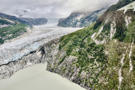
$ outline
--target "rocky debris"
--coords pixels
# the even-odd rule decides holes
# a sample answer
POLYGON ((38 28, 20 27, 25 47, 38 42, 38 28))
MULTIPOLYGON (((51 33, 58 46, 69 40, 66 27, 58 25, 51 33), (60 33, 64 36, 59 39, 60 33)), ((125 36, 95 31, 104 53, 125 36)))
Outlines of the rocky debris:
POLYGON ((54 46, 56 46, 59 40, 60 39, 56 39, 54 40, 53 40, 45 44, 41 47, 40 47, 36 50, 35 51, 31 51, 28 55, 26 55, 15 61, 11 61, 5 64, 1 64, 0 67, 0 79, 3 79, 11 77, 14 73, 20 70, 33 65, 36 64, 40 63, 44 63, 49 60, 51 59, 53 54, 50 53, 53 52, 54 54, 54 46))

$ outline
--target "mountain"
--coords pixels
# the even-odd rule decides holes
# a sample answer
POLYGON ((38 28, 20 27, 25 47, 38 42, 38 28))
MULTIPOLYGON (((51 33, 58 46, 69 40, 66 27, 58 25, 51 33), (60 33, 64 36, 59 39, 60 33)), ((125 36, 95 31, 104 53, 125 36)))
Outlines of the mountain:
POLYGON ((19 18, 22 20, 26 22, 30 25, 40 25, 47 24, 48 20, 45 18, 19 18))
POLYGON ((13 21, 16 22, 22 23, 30 26, 37 25, 46 24, 48 20, 45 18, 21 18, 10 15, 4 14, 5 13, 0 13, 0 18, 5 18, 13 21))
POLYGON ((0 18, 5 19, 9 21, 11 21, 15 23, 19 23, 28 24, 28 23, 24 21, 19 18, 18 18, 15 16, 9 15, 2 13, 0 13, 0 18))
POLYGON ((135 6, 135 1, 130 1, 132 2, 124 3, 128 0, 120 0, 117 4, 112 6, 102 15, 97 19, 97 21, 89 26, 82 29, 78 31, 64 36, 48 42, 44 41, 40 41, 43 45, 38 44, 37 42, 33 43, 35 45, 28 45, 31 49, 25 50, 25 48, 18 49, 14 51, 7 51, 6 49, 2 48, 0 63, 0 79, 9 77, 21 69, 25 68, 34 64, 48 62, 47 66, 47 70, 56 73, 89 90, 135 90, 135 6), (19 57, 23 54, 18 53, 14 55, 13 52, 19 52, 19 50, 24 53, 32 49, 32 46, 34 47, 34 50, 29 52, 22 57, 19 57), (8 56, 11 57, 9 60, 4 52, 8 53, 8 56), (121 6, 114 9, 110 9, 115 6, 121 6), (38 46, 40 47, 35 50, 38 46))
POLYGON ((2 13, 0 13, 0 44, 2 44, 6 41, 17 37, 18 36, 22 35, 23 34, 27 31, 26 29, 28 26, 31 27, 34 25, 40 25, 45 24, 47 23, 47 19, 45 18, 20 18, 13 16, 2 13))
POLYGON ((88 90, 135 90, 135 6, 135 1, 133 1, 126 3, 124 3, 130 0, 120 0, 117 4, 110 7, 97 21, 88 27, 85 28, 71 34, 65 36, 61 38, 57 45, 54 47, 52 51, 50 54, 53 53, 52 55, 52 59, 50 55, 50 59, 48 61, 48 69, 49 71, 57 73, 64 77, 65 77, 74 82, 87 89, 88 90), (111 9, 115 6, 121 6, 114 9, 111 9))
POLYGON ((128 4, 133 2, 134 1, 135 1, 135 0, 119 0, 120 1, 116 4, 111 6, 107 11, 114 11, 128 4))
POLYGON ((60 19, 58 25, 58 26, 67 27, 83 27, 88 26, 92 23, 96 21, 99 16, 104 13, 106 9, 104 8, 102 8, 102 9, 91 12, 74 12, 70 14, 67 18, 60 19))
POLYGON ((4 14, 0 14, 0 15, 3 15, 2 16, 1 16, 0 17, 0 44, 2 44, 6 41, 17 37, 18 36, 19 36, 25 33, 26 32, 26 28, 28 27, 26 24, 22 23, 15 18, 14 17, 6 18, 3 16, 4 15, 4 14))

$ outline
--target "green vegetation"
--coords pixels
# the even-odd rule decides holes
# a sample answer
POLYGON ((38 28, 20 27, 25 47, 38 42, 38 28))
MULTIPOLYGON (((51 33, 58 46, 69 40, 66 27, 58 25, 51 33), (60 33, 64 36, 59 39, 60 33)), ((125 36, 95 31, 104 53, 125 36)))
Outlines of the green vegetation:
MULTIPOLYGON (((94 33, 99 31, 99 30, 103 24, 99 24, 97 28, 94 29, 95 24, 92 25, 86 28, 82 29, 78 31, 65 36, 61 38, 59 48, 60 51, 64 51, 67 53, 63 55, 65 56, 58 56, 59 64, 62 69, 61 74, 66 72, 66 70, 73 71, 69 73, 72 73, 71 76, 74 72, 74 68, 79 68, 79 72, 76 76, 76 79, 72 81, 79 84, 85 84, 83 85, 87 87, 96 90, 116 90, 118 89, 119 81, 119 75, 118 73, 121 66, 121 57, 122 59, 124 53, 126 53, 126 55, 124 61, 124 65, 122 69, 122 75, 124 79, 123 80, 121 86, 121 90, 134 90, 135 88, 135 76, 134 78, 135 72, 135 67, 131 73, 129 73, 129 67, 130 69, 129 62, 129 54, 131 46, 131 42, 135 39, 135 22, 132 22, 127 28, 124 21, 118 20, 117 19, 116 28, 116 32, 113 38, 113 40, 109 40, 110 30, 110 23, 104 24, 104 26, 103 30, 100 34, 96 39, 101 40, 105 39, 104 38, 108 39, 107 43, 99 45, 95 44, 95 43, 91 38, 91 37, 94 33), (72 63, 68 64, 68 67, 63 66, 63 62, 65 64, 70 56, 76 57, 76 58, 72 63), (86 73, 86 76, 82 78, 82 73, 86 73), (68 68, 71 67, 73 68, 68 68)), ((132 62, 133 66, 135 66, 135 47, 134 45, 133 47, 132 62)), ((58 67, 56 63, 55 69, 57 67, 58 67)))
POLYGON ((98 59, 96 60, 100 62, 104 62, 103 60, 105 59, 104 50, 104 46, 102 45, 97 45, 92 41, 90 36, 95 32, 97 31, 92 29, 93 25, 90 25, 92 26, 83 29, 71 34, 65 36, 61 38, 60 43, 59 49, 61 50, 61 49, 65 50, 67 55, 65 56, 70 56, 70 55, 78 57, 78 62, 79 66, 82 66, 82 68, 85 67, 87 67, 87 64, 91 63, 89 62, 94 62, 95 59, 98 59), (92 54, 93 51, 94 51, 96 52, 92 54), (76 49, 79 48, 79 50, 76 49))
POLYGON ((59 50, 58 54, 56 58, 56 62, 54 59, 53 65, 50 65, 49 68, 52 71, 60 74, 68 78, 74 82, 88 89, 97 90, 118 90, 119 85, 120 86, 120 90, 135 90, 135 37, 135 18, 134 11, 130 10, 128 10, 124 15, 123 11, 114 11, 119 8, 135 0, 120 0, 119 3, 113 6, 104 15, 100 17, 96 23, 86 28, 82 29, 78 31, 65 36, 61 38, 59 45, 59 50), (125 20, 126 16, 131 17, 131 23, 127 26, 125 20), (123 79, 122 78, 121 84, 120 81, 121 75, 123 79), (105 40, 105 43, 99 42, 102 41, 105 40), (103 26, 103 30, 99 29, 103 26), (92 38, 91 37, 95 35, 95 36, 96 37, 92 38), (133 69, 131 70, 132 65, 133 65, 133 69), (111 27, 111 24, 113 24, 113 27, 111 27), (110 36, 112 36, 111 38, 110 40, 110 36))
POLYGON ((75 66, 81 69, 80 70, 78 77, 80 81, 80 82, 84 82, 88 87, 93 87, 94 85, 98 85, 98 78, 103 70, 105 70, 102 68, 105 68, 107 58, 104 52, 105 47, 103 46, 105 45, 96 45, 91 38, 92 34, 93 34, 98 31, 98 30, 100 27, 94 30, 93 27, 93 25, 92 25, 89 27, 85 28, 78 31, 65 36, 61 38, 60 43, 59 50, 66 51, 66 55, 65 55, 61 58, 59 60, 59 64, 60 64, 64 61, 66 57, 73 56, 77 58, 77 61, 73 63, 72 67, 75 66), (90 80, 85 79, 81 79, 81 76, 80 76, 82 72, 94 72, 92 73, 91 73, 89 78, 93 79, 89 81, 90 80), (96 63, 97 61, 98 65, 96 63), (100 70, 99 68, 100 66, 100 70), (92 68, 89 68, 90 67, 92 68), (90 83, 87 83, 88 82, 90 83))
POLYGON ((0 44, 4 43, 4 41, 1 37, 0 40, 0 44))
POLYGON ((130 24, 129 24, 127 32, 126 30, 126 35, 125 40, 126 42, 130 42, 130 43, 134 40, 135 42, 135 21, 133 22, 130 24))
POLYGON ((6 20, 2 19, 0 19, 0 25, 8 24, 12 24, 6 20))
POLYGON ((12 25, 7 27, 1 28, 0 29, 0 44, 4 43, 5 40, 7 40, 15 38, 25 32, 26 32, 26 27, 25 29, 26 25, 22 24, 15 24, 17 25, 12 25))

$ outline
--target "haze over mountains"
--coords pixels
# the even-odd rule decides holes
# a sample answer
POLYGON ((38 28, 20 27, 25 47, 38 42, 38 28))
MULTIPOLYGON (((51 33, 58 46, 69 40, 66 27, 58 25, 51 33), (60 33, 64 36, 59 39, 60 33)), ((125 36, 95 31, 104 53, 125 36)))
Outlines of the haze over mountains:
MULTIPOLYGON (((41 23, 39 24, 44 24, 46 20, 45 19, 46 18, 50 19, 47 21, 53 20, 51 19, 57 20, 61 18, 65 18, 69 16, 71 14, 75 12, 82 12, 83 10, 84 14, 86 12, 90 12, 87 14, 91 14, 91 12, 96 12, 96 10, 100 10, 102 8, 106 8, 113 4, 117 2, 119 0, 105 0, 103 3, 102 0, 85 0, 85 2, 82 0, 69 0, 65 1, 61 0, 50 0, 52 1, 45 0, 41 0, 37 2, 38 1, 33 0, 27 1, 29 0, 11 0, 13 1, 5 0, 1 0, 0 7, 0 12, 3 13, 21 18, 21 21, 25 22, 25 23, 33 25, 38 23, 35 23, 39 21, 40 18, 41 23), (41 19, 44 19, 44 20, 41 21, 41 19), (7 8, 10 7, 12 8, 7 8), (37 20, 34 20, 35 19, 37 20)), ((85 20, 85 17, 84 20, 80 23, 86 23, 82 25, 77 25, 80 26, 88 26, 91 21, 91 20, 88 20, 87 22, 87 15, 85 20), (86 24, 88 25, 85 25, 86 24)), ((91 15, 89 16, 96 17, 92 19, 92 21, 95 21, 97 17, 97 15, 93 14, 93 16, 91 15)), ((72 22, 67 21, 70 23, 72 22)), ((61 26, 63 25, 58 25, 61 26)), ((68 24, 67 26, 69 26, 68 24)), ((58 24, 58 21, 57 22, 58 24)))
POLYGON ((38 0, 38 2, 35 0, 1 0, 0 7, 0 12, 1 12, 9 14, 16 16, 17 14, 17 16, 32 17, 37 17, 37 18, 41 17, 45 18, 43 17, 50 18, 63 18, 69 16, 69 14, 75 11, 81 10, 84 11, 92 11, 102 8, 107 7, 117 2, 119 0, 103 0, 105 1, 99 0, 85 0, 85 3, 84 0, 65 0, 67 1, 63 0, 38 0), (12 8, 9 8, 10 7, 12 8))
POLYGON ((84 27, 88 26, 96 21, 99 17, 100 16, 105 12, 107 8, 101 8, 101 9, 89 12, 85 12, 85 11, 80 12, 78 11, 79 12, 74 12, 70 14, 67 18, 61 18, 58 23, 58 26, 65 27, 84 27))

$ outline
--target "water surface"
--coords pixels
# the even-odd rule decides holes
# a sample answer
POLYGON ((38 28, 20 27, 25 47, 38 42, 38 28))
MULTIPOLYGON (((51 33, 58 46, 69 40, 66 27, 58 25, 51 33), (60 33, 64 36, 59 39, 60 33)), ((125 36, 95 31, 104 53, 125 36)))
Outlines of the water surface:
POLYGON ((64 78, 58 75, 47 71, 46 68, 46 64, 38 64, 36 65, 35 65, 31 67, 24 69, 14 74, 11 78, 3 80, 0 80, 0 90, 86 90, 82 88, 79 85, 75 84, 64 78))

